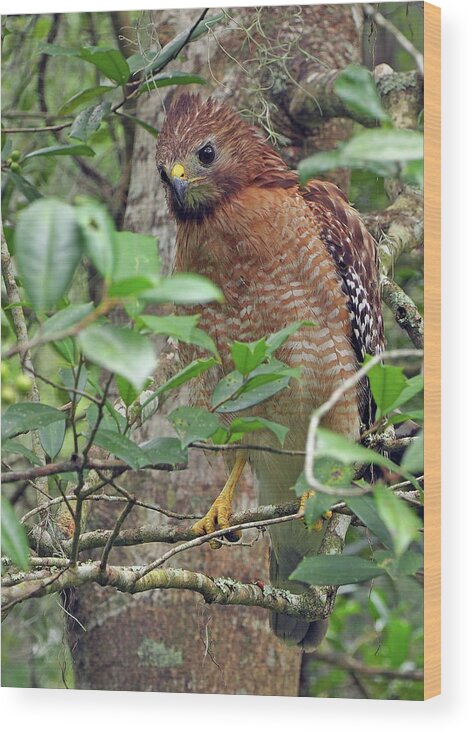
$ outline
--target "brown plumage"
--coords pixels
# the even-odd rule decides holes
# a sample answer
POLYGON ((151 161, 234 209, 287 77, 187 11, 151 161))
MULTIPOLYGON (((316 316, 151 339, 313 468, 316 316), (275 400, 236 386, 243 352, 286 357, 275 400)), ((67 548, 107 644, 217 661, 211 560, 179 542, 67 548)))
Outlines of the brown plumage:
MULTIPOLYGON (((209 372, 197 385, 194 399, 207 404, 215 384, 231 367, 228 345, 232 340, 254 341, 299 320, 315 321, 316 327, 299 329, 276 355, 284 362, 302 368, 302 379, 250 411, 289 426, 286 447, 303 450, 310 413, 325 400, 339 383, 351 376, 366 353, 375 353, 383 347, 383 330, 375 243, 342 192, 330 182, 313 181, 305 188, 299 187, 297 174, 289 170, 278 153, 265 142, 256 128, 247 126, 228 106, 184 93, 170 110, 157 142, 157 166, 166 188, 168 205, 177 222, 176 270, 199 272, 221 286, 226 302, 202 307, 200 324, 214 339, 222 356, 222 367, 209 372)), ((271 579, 276 585, 300 592, 305 587, 287 579, 304 555, 317 552, 322 536, 306 530, 302 522, 290 522, 271 529, 271 579)), ((281 503, 294 497, 290 489, 303 468, 302 461, 254 452, 249 459, 257 481, 260 504, 281 503)), ((372 401, 365 383, 358 391, 352 390, 326 415, 323 425, 352 438, 358 438, 362 422, 368 425, 372 401)), ((315 647, 323 636, 326 623, 308 623, 276 614, 271 623, 279 637, 308 649, 315 647)), ((250 442, 272 443, 265 432, 252 433, 250 442)), ((193 358, 197 353, 187 347, 183 353, 185 359, 193 358)))

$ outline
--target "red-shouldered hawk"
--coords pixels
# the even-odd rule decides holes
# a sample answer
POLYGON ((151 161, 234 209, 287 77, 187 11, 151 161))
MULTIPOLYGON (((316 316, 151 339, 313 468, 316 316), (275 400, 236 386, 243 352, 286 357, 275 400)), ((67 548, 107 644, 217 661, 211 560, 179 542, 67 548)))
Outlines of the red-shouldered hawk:
MULTIPOLYGON (((183 93, 169 111, 157 142, 157 166, 166 191, 168 206, 177 223, 176 270, 201 273, 221 287, 226 301, 200 307, 200 325, 214 338, 223 361, 198 382, 195 397, 208 404, 216 382, 232 368, 228 344, 234 340, 252 342, 297 321, 312 321, 317 325, 298 330, 276 354, 280 360, 303 371, 300 381, 292 380, 288 388, 248 411, 290 427, 284 447, 303 451, 310 415, 340 383, 351 376, 366 353, 374 354, 384 346, 376 244, 341 191, 330 182, 316 181, 301 189, 296 173, 289 170, 279 154, 263 140, 259 131, 243 122, 229 107, 214 100, 183 93)), ((231 498, 235 483, 247 458, 255 475, 260 505, 277 504, 293 499, 292 487, 303 468, 303 460, 259 452, 234 459, 229 483, 196 529, 199 534, 230 525, 231 498)), ((307 587, 288 578, 304 555, 317 553, 322 536, 308 531, 301 520, 271 527, 271 580, 275 586, 302 593, 307 587)), ((372 404, 366 382, 361 387, 347 392, 322 421, 324 426, 356 440, 362 423, 369 424, 372 404)), ((281 639, 309 650, 317 646, 326 630, 326 621, 310 622, 274 613, 271 626, 281 639)), ((250 443, 271 444, 266 432, 251 433, 250 443)), ((184 358, 191 359, 197 354, 186 346, 184 358)))

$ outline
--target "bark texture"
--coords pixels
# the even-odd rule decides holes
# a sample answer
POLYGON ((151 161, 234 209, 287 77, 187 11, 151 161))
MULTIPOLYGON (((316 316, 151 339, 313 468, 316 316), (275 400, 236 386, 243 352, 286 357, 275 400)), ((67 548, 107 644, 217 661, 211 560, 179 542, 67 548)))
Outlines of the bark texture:
MULTIPOLYGON (((267 611, 257 608, 207 606, 198 594, 164 589, 133 596, 89 585, 70 595, 69 610, 87 631, 72 619, 69 630, 77 688, 296 696, 299 692, 301 652, 283 646, 269 631, 267 611)), ((262 124, 272 136, 284 135, 283 153, 291 164, 317 149, 328 149, 351 134, 350 120, 333 119, 321 122, 315 129, 305 130, 290 116, 290 99, 309 74, 361 61, 361 16, 356 5, 229 9, 224 24, 189 46, 171 68, 196 71, 210 81, 203 91, 225 98, 255 122, 262 124)), ((167 213, 154 162, 154 141, 145 130, 137 128, 124 229, 157 235, 164 270, 170 271, 174 255, 175 231, 167 213)), ((137 482, 131 475, 121 478, 122 483, 142 500, 151 500, 183 513, 204 513, 223 485, 225 477, 221 461, 193 454, 188 472, 141 476, 137 482)), ((268 578, 268 542, 263 537, 252 546, 236 546, 213 551, 206 545, 175 559, 169 566, 180 566, 214 576, 229 576, 245 582, 268 578)), ((163 11, 151 14, 162 46, 198 18, 198 10, 163 11)), ((178 87, 171 91, 161 90, 140 98, 136 115, 158 128, 172 96, 182 90, 178 87)), ((114 547, 110 561, 114 564, 141 564, 155 559, 165 546, 114 547)), ((256 503, 251 478, 247 473, 237 494, 236 511, 246 510, 256 503)), ((97 502, 88 525, 112 528, 117 513, 97 502)), ((125 529, 151 520, 145 509, 135 508, 127 519, 125 529)), ((165 432, 163 418, 156 418, 141 433, 142 440, 165 432)), ((337 182, 346 183, 348 178, 342 174, 337 182)), ((167 410, 177 406, 177 402, 165 406, 167 410)), ((178 403, 186 403, 184 393, 178 403)))

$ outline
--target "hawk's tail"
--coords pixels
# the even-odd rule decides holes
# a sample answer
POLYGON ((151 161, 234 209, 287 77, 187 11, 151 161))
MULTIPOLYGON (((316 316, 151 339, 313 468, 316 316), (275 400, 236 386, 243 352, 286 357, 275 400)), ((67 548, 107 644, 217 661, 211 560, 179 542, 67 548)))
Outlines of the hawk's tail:
MULTIPOLYGON (((297 646, 308 652, 314 651, 319 645, 327 632, 328 624, 328 619, 310 622, 291 616, 276 612, 272 612, 270 622, 271 628, 278 638, 289 645, 297 646)), ((270 580, 273 586, 284 589, 296 594, 307 591, 307 586, 296 581, 287 579, 301 560, 300 555, 289 552, 279 552, 279 558, 272 547, 270 554, 270 580)))

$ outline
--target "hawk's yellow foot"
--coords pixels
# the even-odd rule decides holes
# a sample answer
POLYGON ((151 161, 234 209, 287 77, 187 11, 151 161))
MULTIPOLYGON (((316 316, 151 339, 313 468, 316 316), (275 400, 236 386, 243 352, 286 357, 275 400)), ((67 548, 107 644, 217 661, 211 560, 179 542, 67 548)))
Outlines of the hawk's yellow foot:
MULTIPOLYGON (((238 456, 232 469, 224 488, 214 502, 205 516, 194 524, 192 529, 196 536, 201 536, 212 533, 216 530, 226 528, 230 526, 230 520, 232 512, 232 504, 235 490, 238 483, 246 462, 246 458, 242 456, 238 456)), ((224 537, 230 541, 237 541, 240 537, 240 532, 232 532, 224 537)), ((213 548, 218 548, 222 545, 216 541, 211 541, 209 545, 213 548)))

